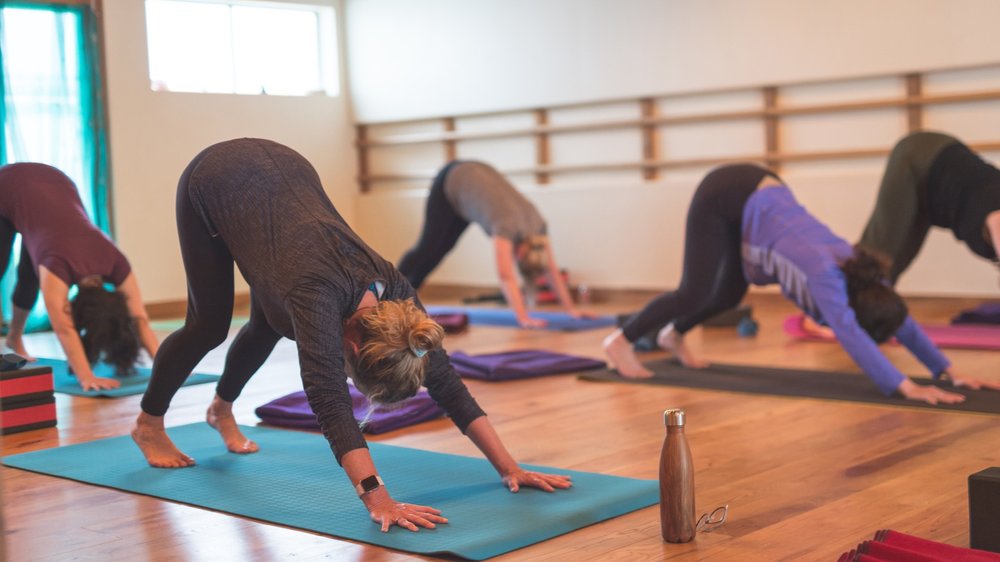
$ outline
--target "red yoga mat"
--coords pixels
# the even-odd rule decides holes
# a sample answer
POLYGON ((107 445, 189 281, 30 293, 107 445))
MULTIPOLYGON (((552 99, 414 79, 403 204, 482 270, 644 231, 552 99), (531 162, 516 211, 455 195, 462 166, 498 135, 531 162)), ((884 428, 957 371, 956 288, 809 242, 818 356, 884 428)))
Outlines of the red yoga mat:
MULTIPOLYGON (((939 347, 948 348, 989 350, 1000 350, 1000 327, 979 325, 921 325, 923 329, 931 341, 939 347)), ((785 319, 783 326, 784 331, 790 336, 797 340, 834 342, 836 338, 813 335, 806 332, 801 326, 804 315, 800 314, 794 314, 785 319)))
POLYGON ((955 546, 926 539, 891 530, 881 530, 876 532, 873 540, 863 542, 854 549, 844 553, 838 558, 839 562, 1000 562, 1000 553, 955 546))

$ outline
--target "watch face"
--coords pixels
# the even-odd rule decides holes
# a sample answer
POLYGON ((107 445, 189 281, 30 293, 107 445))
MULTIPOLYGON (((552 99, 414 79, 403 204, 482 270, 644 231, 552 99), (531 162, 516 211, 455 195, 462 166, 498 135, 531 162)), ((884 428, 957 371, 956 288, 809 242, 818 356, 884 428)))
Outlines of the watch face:
POLYGON ((365 493, 369 492, 377 488, 380 484, 378 476, 374 475, 368 477, 364 479, 359 483, 361 487, 365 493))

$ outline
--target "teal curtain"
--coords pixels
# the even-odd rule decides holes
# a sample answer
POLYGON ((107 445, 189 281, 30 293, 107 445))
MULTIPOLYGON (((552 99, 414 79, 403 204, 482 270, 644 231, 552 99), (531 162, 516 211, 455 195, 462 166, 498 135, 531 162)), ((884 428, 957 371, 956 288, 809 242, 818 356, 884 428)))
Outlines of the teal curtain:
MULTIPOLYGON (((107 163, 98 44, 98 28, 95 14, 87 7, 4 2, 0 12, 0 91, 2 98, 0 105, 3 133, 0 137, 0 164, 25 161, 42 162, 59 168, 76 183, 86 210, 95 224, 109 233, 107 163)), ((16 260, 12 260, 0 286, 4 317, 9 318, 16 260)), ((29 319, 28 329, 38 330, 49 327, 40 298, 29 319)), ((14 250, 19 251, 19 241, 14 250)))

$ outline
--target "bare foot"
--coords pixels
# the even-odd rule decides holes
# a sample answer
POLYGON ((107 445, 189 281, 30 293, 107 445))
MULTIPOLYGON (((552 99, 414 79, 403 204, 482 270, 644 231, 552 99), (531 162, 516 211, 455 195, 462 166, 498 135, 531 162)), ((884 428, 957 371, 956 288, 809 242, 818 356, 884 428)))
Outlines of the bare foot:
POLYGON ((631 343, 625 337, 620 328, 604 339, 603 344, 604 351, 619 374, 624 377, 635 378, 650 378, 655 374, 643 366, 636 356, 631 343))
POLYGON ((131 436, 142 452, 150 466, 161 468, 181 468, 195 465, 194 459, 180 451, 167 436, 163 423, 163 416, 152 416, 142 411, 136 421, 136 425, 131 432, 131 436))
POLYGON ((9 348, 15 353, 26 359, 30 362, 34 362, 38 360, 28 353, 20 336, 14 336, 8 335, 6 339, 6 346, 9 348))
POLYGON ((216 394, 207 412, 207 423, 220 433, 227 448, 231 452, 241 454, 248 454, 257 452, 260 448, 255 442, 245 437, 240 430, 232 413, 232 403, 223 400, 216 394))
POLYGON ((808 316, 803 315, 800 325, 805 332, 810 336, 828 339, 835 339, 836 337, 832 329, 818 323, 808 316))
POLYGON ((671 351, 678 360, 685 366, 690 368, 701 369, 708 367, 710 363, 692 354, 686 346, 684 342, 684 335, 676 331, 672 323, 660 330, 657 337, 657 344, 662 348, 671 351))

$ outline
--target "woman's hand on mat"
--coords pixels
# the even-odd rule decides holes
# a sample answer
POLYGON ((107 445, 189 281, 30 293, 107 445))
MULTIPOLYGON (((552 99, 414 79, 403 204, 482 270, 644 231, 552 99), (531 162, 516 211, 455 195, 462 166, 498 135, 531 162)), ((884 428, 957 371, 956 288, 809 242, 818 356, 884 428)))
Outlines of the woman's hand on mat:
POLYGON ((543 328, 547 325, 547 321, 542 319, 534 318, 529 316, 525 316, 525 317, 517 319, 519 324, 522 328, 532 329, 536 329, 543 328))
POLYGON ((431 529, 435 528, 437 523, 448 523, 447 519, 441 515, 441 511, 428 506, 395 502, 384 490, 378 497, 365 501, 373 521, 381 525, 381 532, 388 532, 393 524, 414 532, 418 531, 420 527, 431 529))
POLYGON ((523 470, 519 468, 503 475, 502 480, 512 493, 518 492, 521 486, 537 488, 547 492, 554 492, 556 488, 565 489, 572 486, 571 476, 555 475, 523 470))
POLYGON ((87 391, 92 390, 98 390, 111 389, 120 387, 121 383, 116 379, 92 376, 87 379, 80 378, 79 383, 83 390, 87 391))
POLYGON ((953 386, 958 387, 963 387, 976 390, 981 389, 1000 390, 1000 381, 989 381, 968 377, 949 369, 942 374, 951 381, 953 386))
POLYGON ((935 405, 940 403, 949 404, 959 403, 965 401, 965 396, 957 393, 947 391, 931 385, 919 385, 915 383, 907 377, 896 389, 907 399, 926 402, 930 404, 935 405))

